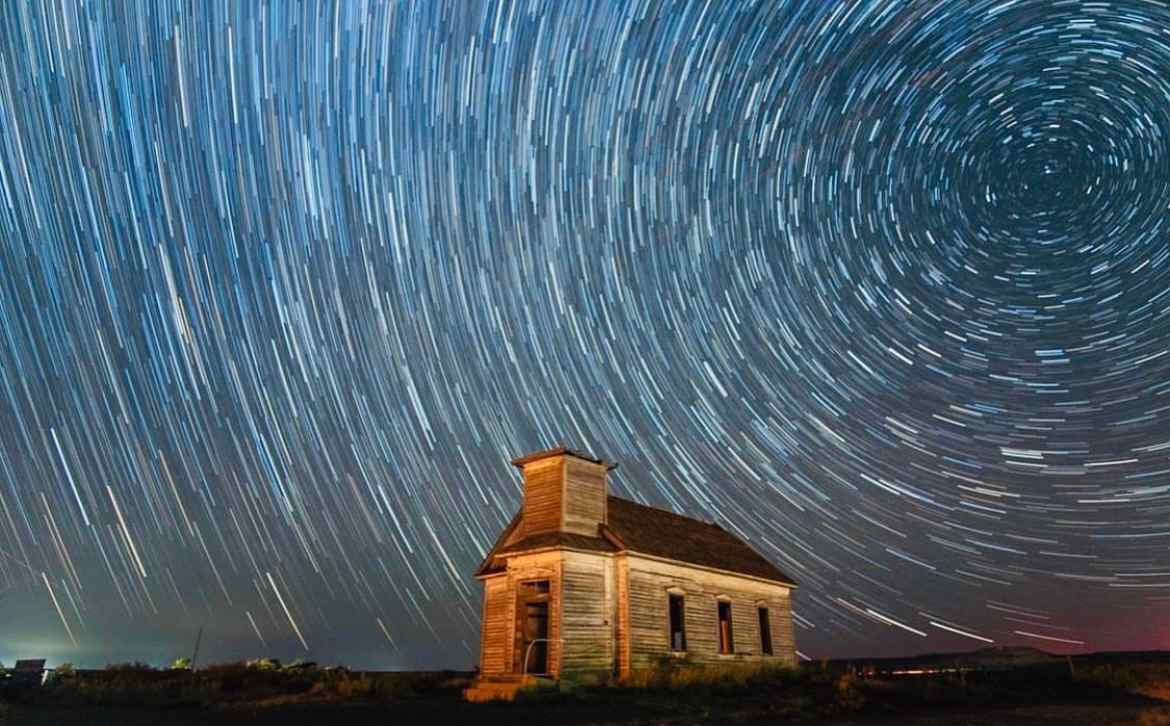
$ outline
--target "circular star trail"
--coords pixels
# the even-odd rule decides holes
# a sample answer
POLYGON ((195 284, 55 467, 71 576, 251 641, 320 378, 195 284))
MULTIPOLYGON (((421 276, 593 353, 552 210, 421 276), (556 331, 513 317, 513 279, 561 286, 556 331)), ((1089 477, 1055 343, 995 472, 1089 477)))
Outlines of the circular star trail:
POLYGON ((0 632, 0 660, 38 653, 86 664, 181 655, 204 624, 208 659, 297 654, 373 667, 466 667, 478 650, 479 589, 469 574, 520 502, 511 456, 562 442, 620 462, 614 493, 714 521, 739 534, 796 579, 797 648, 810 657, 951 650, 989 644, 1100 649, 1170 647, 1170 441, 1170 8, 1161 0, 993 0, 789 2, 159 2, 12 2, 0 18, 0 632))

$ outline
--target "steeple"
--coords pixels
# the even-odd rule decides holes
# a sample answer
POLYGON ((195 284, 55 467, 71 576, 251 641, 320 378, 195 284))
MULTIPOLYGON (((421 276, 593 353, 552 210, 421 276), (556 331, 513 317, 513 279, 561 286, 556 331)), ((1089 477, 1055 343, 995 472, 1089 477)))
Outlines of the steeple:
POLYGON ((524 494, 522 524, 524 536, 545 532, 563 532, 594 536, 598 535, 598 526, 606 522, 607 475, 616 465, 585 453, 562 447, 533 453, 514 459, 511 463, 522 471, 524 480, 524 494))

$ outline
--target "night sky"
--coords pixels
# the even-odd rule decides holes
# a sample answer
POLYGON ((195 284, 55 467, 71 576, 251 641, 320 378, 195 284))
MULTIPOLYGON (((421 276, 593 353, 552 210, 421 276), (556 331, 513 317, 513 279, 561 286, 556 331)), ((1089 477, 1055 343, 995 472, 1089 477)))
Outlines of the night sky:
POLYGON ((1060 652, 1170 646, 1170 5, 1164 0, 834 0, 281 2, 11 0, 0 7, 0 661, 36 656, 88 665, 135 659, 160 663, 188 653, 202 624, 204 662, 266 655, 380 668, 469 667, 477 655, 481 590, 470 573, 520 503, 512 457, 562 442, 617 462, 613 493, 722 524, 794 576, 798 651, 812 658, 1030 645, 1060 652))

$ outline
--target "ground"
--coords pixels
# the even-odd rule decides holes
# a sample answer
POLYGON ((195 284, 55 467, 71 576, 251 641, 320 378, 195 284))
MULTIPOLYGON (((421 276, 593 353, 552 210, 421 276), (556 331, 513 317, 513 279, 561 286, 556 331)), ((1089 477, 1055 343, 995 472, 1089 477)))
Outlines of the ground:
POLYGON ((516 702, 475 704, 461 700, 461 690, 471 682, 469 673, 353 673, 344 670, 290 669, 232 664, 191 671, 159 671, 135 664, 64 675, 44 688, 0 689, 0 726, 126 726, 208 724, 227 726, 242 724, 361 726, 365 724, 492 724, 543 723, 597 725, 736 723, 753 724, 829 724, 833 726, 926 726, 936 724, 975 724, 987 726, 1131 724, 1137 726, 1170 726, 1170 663, 1160 654, 1135 663, 1118 660, 1057 661, 897 678, 867 670, 871 677, 860 677, 854 665, 815 664, 797 670, 712 671, 669 664, 621 686, 565 681, 556 686, 521 692, 516 702))
MULTIPOLYGON (((801 719, 781 719, 765 713, 632 714, 629 719, 615 719, 611 708, 604 703, 532 710, 524 706, 463 704, 448 701, 440 703, 416 702, 406 706, 324 704, 277 706, 254 709, 238 709, 99 707, 65 708, 12 706, 6 713, 0 709, 0 725, 25 726, 189 726, 212 724, 219 726, 253 725, 292 726, 333 723, 348 726, 423 723, 432 726, 451 724, 510 724, 536 716, 546 723, 679 725, 726 722, 730 720, 745 724, 809 723, 801 719)), ((1170 723, 1170 707, 1137 702, 1101 704, 1059 704, 979 709, 944 709, 939 712, 885 716, 866 715, 853 718, 813 722, 839 726, 933 726, 937 725, 1008 726, 1103 726, 1107 725, 1164 726, 1170 723)))

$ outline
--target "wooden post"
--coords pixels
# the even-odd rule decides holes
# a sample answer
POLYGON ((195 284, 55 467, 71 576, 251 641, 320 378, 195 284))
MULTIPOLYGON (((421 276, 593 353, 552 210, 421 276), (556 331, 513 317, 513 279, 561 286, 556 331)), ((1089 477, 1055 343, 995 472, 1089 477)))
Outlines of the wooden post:
POLYGON ((201 638, 204 627, 205 626, 201 625, 197 634, 190 665, 191 671, 194 671, 196 667, 196 661, 201 641, 201 638))

